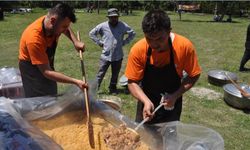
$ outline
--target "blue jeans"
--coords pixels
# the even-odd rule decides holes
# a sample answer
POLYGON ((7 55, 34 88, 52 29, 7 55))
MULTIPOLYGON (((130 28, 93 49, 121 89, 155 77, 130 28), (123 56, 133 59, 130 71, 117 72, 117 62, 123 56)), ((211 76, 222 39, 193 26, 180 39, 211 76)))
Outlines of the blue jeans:
POLYGON ((112 61, 112 62, 104 60, 101 57, 99 64, 100 67, 96 77, 97 82, 98 86, 98 90, 104 77, 110 65, 111 65, 111 69, 112 73, 111 79, 109 87, 111 89, 116 89, 117 82, 119 73, 121 68, 122 63, 122 59, 117 61, 112 61))

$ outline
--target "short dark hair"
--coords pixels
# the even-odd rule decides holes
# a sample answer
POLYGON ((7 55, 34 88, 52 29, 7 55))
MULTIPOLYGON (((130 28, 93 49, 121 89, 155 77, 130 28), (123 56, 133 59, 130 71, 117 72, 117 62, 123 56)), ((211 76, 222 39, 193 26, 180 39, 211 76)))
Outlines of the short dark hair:
POLYGON ((153 9, 155 10, 150 10, 144 17, 142 23, 142 28, 144 33, 150 34, 155 32, 164 30, 166 31, 171 30, 171 24, 170 19, 166 13, 162 10, 158 9, 153 9))
POLYGON ((59 19, 63 19, 67 17, 69 18, 71 22, 75 23, 76 21, 76 17, 74 13, 74 9, 68 5, 64 3, 60 3, 56 4, 53 8, 49 9, 49 15, 58 15, 59 19))

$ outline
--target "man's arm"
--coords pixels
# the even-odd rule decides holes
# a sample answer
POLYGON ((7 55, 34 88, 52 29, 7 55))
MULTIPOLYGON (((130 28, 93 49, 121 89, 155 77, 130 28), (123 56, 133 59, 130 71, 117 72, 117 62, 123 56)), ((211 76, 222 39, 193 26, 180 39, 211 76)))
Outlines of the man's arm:
POLYGON ((143 91, 139 85, 138 82, 130 80, 128 80, 128 87, 130 92, 137 100, 141 101, 144 105, 143 112, 142 111, 143 115, 143 118, 149 117, 152 118, 153 116, 152 111, 154 110, 154 106, 153 104, 143 91))
POLYGON ((123 41, 123 45, 125 45, 132 41, 134 38, 136 34, 134 30, 129 26, 126 24, 125 23, 126 32, 128 35, 128 37, 123 41))
POLYGON ((94 28, 89 32, 89 36, 95 43, 101 47, 103 47, 103 43, 99 37, 97 36, 99 33, 100 27, 99 26, 101 25, 99 25, 94 28))
POLYGON ((193 77, 186 76, 188 77, 184 78, 182 83, 179 89, 175 92, 171 94, 168 94, 165 98, 164 103, 165 103, 164 105, 169 107, 174 106, 175 103, 178 98, 180 97, 187 91, 196 83, 200 76, 200 74, 197 75, 193 77))
POLYGON ((84 51, 85 47, 85 44, 82 42, 77 40, 77 39, 74 33, 70 27, 63 33, 72 41, 73 45, 74 43, 75 48, 78 52, 80 50, 84 51))
POLYGON ((42 65, 37 65, 37 66, 43 75, 47 78, 51 80, 53 80, 57 82, 68 83, 77 85, 77 86, 83 90, 83 89, 87 87, 87 83, 86 85, 82 80, 80 80, 73 78, 67 76, 63 74, 52 70, 50 66, 48 65, 50 64, 40 64, 42 65))

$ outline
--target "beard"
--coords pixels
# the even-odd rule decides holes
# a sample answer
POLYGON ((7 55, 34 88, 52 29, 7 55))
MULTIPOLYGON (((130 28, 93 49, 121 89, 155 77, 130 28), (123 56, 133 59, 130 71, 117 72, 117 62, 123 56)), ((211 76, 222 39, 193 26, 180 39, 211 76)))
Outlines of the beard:
POLYGON ((53 26, 51 29, 47 30, 47 34, 48 32, 47 36, 50 37, 57 36, 61 36, 59 35, 62 34, 57 32, 57 27, 58 26, 54 25, 53 26))
POLYGON ((113 21, 109 22, 111 26, 115 27, 118 23, 118 21, 113 21))

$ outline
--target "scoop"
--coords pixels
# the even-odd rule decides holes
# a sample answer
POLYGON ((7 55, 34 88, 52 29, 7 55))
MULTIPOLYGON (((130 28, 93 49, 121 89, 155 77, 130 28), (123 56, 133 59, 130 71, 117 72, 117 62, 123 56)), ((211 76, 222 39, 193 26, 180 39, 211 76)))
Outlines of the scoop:
MULTIPOLYGON (((135 129, 127 128, 129 130, 134 133, 136 139, 139 139, 140 137, 140 136, 137 131, 147 120, 148 122, 149 117, 147 117, 137 125, 135 129)), ((160 109, 163 105, 163 103, 161 103, 153 112, 153 114, 160 109)))

